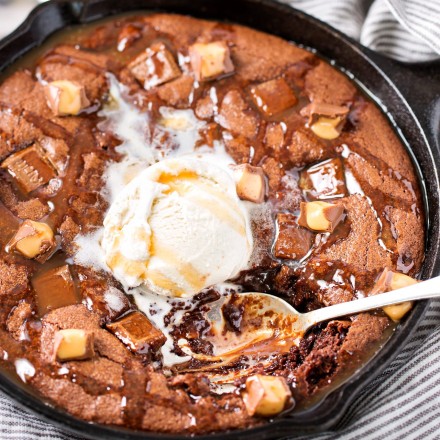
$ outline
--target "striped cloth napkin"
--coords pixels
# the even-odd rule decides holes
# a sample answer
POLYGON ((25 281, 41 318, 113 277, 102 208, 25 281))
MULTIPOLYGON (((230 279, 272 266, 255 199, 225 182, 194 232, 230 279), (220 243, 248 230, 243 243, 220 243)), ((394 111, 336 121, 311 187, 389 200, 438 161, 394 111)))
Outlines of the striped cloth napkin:
POLYGON ((304 11, 329 24, 368 47, 390 57, 403 62, 420 62, 436 60, 440 58, 440 0, 285 0, 281 1, 304 11))
MULTIPOLYGON (((291 435, 288 439, 352 440, 359 439, 414 440, 418 439, 429 440, 440 439, 440 300, 434 300, 410 342, 385 372, 368 386, 356 399, 338 425, 328 432, 300 437, 291 435)), ((440 0, 282 0, 328 23, 367 46, 397 60, 408 62, 420 62, 440 59, 440 0)), ((65 433, 17 407, 15 403, 0 394, 0 440, 31 440, 35 439, 52 440, 72 440, 80 438, 65 433)), ((13 7, 15 2, 2 8, 13 7)), ((11 15, 1 15, 7 19, 11 15)))

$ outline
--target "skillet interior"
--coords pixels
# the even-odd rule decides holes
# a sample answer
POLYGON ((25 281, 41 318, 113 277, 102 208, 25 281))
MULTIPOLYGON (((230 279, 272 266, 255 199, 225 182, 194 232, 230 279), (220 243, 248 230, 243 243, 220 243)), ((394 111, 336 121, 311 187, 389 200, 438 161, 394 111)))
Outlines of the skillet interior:
MULTIPOLYGON (((422 275, 426 279, 440 272, 439 251, 439 179, 436 160, 439 164, 438 126, 434 124, 440 111, 440 100, 430 102, 430 96, 439 96, 440 83, 430 82, 439 66, 426 65, 412 70, 390 62, 358 45, 322 23, 288 7, 266 0, 198 0, 187 2, 176 0, 140 0, 120 2, 115 0, 94 0, 84 5, 80 2, 60 2, 43 5, 36 9, 22 27, 0 44, 0 68, 3 69, 19 56, 41 42, 55 31, 71 24, 86 23, 120 12, 142 9, 160 9, 170 12, 187 13, 198 17, 232 21, 259 29, 316 49, 318 53, 344 67, 368 90, 385 105, 410 146, 410 153, 418 167, 422 190, 425 194, 428 224, 428 237, 426 257, 422 275), (389 78, 388 73, 404 91, 408 83, 413 84, 407 96, 412 108, 389 78)), ((208 438, 274 438, 304 430, 323 430, 337 423, 357 393, 372 379, 382 372, 409 338, 428 305, 420 301, 403 324, 399 325, 393 337, 380 353, 342 386, 313 408, 278 419, 273 424, 250 430, 225 434, 212 435, 208 438)), ((14 399, 47 419, 83 436, 94 438, 145 438, 178 438, 175 436, 139 433, 87 424, 44 404, 18 384, 5 377, 0 377, 0 388, 14 399)))

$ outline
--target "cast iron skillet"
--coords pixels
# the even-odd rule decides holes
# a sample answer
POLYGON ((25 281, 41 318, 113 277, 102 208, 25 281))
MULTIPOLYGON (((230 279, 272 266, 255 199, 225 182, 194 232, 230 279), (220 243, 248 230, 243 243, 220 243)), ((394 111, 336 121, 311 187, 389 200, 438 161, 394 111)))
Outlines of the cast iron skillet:
MULTIPOLYGON (((424 279, 440 274, 440 209, 439 205, 440 123, 440 63, 433 63, 409 67, 389 60, 365 48, 321 22, 303 13, 269 0, 94 0, 84 2, 63 0, 44 4, 36 8, 21 27, 0 43, 0 71, 4 69, 22 55, 43 42, 50 34, 67 26, 89 22, 123 12, 139 10, 158 10, 192 15, 202 18, 232 21, 274 34, 302 45, 316 49, 319 54, 341 66, 377 98, 389 114, 408 144, 408 148, 418 171, 427 213, 427 228, 426 257, 422 273, 424 279)), ((374 358, 343 385, 315 406, 305 411, 278 418, 269 425, 253 429, 203 436, 197 438, 246 439, 271 439, 302 432, 323 431, 336 425, 356 395, 375 377, 382 372, 408 340, 428 307, 428 302, 418 302, 412 312, 396 330, 392 338, 374 358)), ((19 383, 0 373, 0 389, 20 404, 46 420, 82 437, 113 439, 176 439, 180 436, 151 434, 86 423, 46 404, 19 383)))

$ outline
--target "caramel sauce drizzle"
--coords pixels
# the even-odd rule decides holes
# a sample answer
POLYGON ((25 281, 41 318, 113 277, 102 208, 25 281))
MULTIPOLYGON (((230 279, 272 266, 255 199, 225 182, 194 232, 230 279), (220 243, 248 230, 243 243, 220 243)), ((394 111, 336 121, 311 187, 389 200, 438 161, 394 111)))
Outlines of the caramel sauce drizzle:
MULTIPOLYGON (((187 263, 183 261, 170 249, 158 242, 153 233, 151 238, 150 253, 151 257, 157 258, 165 262, 170 266, 176 268, 187 283, 197 291, 202 289, 206 280, 206 276, 202 275, 191 263, 187 263)), ((158 281, 159 286, 165 289, 169 289, 180 296, 184 293, 183 289, 173 282, 165 275, 157 271, 151 271, 148 267, 143 278, 158 281)))

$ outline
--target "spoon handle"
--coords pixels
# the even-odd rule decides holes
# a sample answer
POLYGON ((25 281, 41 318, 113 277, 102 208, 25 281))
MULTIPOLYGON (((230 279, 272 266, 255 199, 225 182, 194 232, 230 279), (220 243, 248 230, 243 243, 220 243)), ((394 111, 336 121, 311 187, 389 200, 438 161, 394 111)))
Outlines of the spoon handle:
POLYGON ((339 317, 353 314, 407 301, 418 300, 440 297, 440 277, 436 277, 426 281, 393 291, 379 294, 327 307, 303 314, 303 318, 308 327, 320 322, 339 317))

